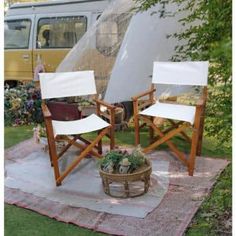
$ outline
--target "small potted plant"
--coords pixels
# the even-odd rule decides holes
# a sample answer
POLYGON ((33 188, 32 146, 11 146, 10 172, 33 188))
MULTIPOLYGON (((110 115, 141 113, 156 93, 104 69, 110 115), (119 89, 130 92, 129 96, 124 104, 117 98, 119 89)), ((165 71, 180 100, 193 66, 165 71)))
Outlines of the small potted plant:
POLYGON ((126 151, 122 152, 123 151, 113 150, 109 152, 102 158, 102 159, 100 163, 100 168, 104 171, 110 173, 115 173, 119 170, 119 166, 121 161, 124 157, 126 155, 126 151))
POLYGON ((111 173, 122 174, 131 173, 139 168, 146 163, 146 158, 144 154, 142 152, 140 146, 139 146, 130 153, 128 153, 125 149, 124 151, 118 150, 113 150, 107 153, 103 158, 100 163, 100 167, 103 171, 111 173))
POLYGON ((131 163, 129 162, 128 158, 123 158, 120 163, 119 169, 119 173, 122 174, 127 174, 130 168, 131 163))
POLYGON ((150 177, 152 170, 151 164, 149 160, 145 156, 142 152, 140 146, 130 153, 126 151, 117 150, 113 150, 109 152, 101 159, 100 164, 100 169, 99 173, 102 179, 103 188, 105 193, 111 196, 116 197, 134 197, 139 196, 147 192, 150 184, 150 177), (133 190, 129 187, 137 184, 138 188, 132 186, 133 190), (139 183, 143 184, 143 189, 141 185, 139 183), (130 185, 131 181, 134 184, 130 185))

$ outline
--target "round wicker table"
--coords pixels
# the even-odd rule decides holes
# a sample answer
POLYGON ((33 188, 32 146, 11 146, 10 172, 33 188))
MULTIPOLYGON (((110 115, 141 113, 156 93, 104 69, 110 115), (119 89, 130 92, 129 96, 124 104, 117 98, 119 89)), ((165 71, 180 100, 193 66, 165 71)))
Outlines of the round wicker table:
POLYGON ((102 171, 100 168, 99 172, 102 179, 103 189, 106 194, 113 197, 122 198, 136 197, 144 194, 148 191, 150 184, 150 177, 152 170, 151 164, 149 160, 146 160, 145 165, 144 165, 135 171, 129 174, 110 173, 102 171))

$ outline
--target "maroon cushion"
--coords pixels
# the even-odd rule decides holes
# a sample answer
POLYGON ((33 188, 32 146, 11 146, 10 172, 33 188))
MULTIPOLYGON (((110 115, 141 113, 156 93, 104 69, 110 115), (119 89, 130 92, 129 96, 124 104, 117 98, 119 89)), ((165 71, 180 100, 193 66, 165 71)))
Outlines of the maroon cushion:
POLYGON ((52 115, 52 119, 55 120, 64 121, 68 121, 77 120, 81 118, 81 113, 78 109, 78 105, 76 104, 69 104, 65 102, 61 102, 49 101, 48 100, 47 105, 52 115))

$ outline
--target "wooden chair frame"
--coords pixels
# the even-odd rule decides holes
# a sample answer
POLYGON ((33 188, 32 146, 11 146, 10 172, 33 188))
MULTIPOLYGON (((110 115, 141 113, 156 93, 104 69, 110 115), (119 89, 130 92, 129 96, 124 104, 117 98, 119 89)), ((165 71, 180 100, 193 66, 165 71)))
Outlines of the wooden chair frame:
POLYGON ((194 123, 193 125, 187 122, 176 122, 170 119, 166 119, 171 123, 171 127, 163 131, 153 123, 154 117, 139 114, 140 111, 155 103, 154 97, 154 93, 156 90, 152 84, 151 89, 132 98, 133 102, 134 115, 135 135, 135 145, 140 144, 140 136, 139 132, 141 128, 145 125, 149 125, 150 145, 144 148, 142 152, 146 153, 152 150, 165 142, 173 152, 178 159, 183 162, 183 164, 187 166, 189 175, 192 176, 194 172, 195 160, 196 155, 201 155, 202 146, 202 142, 204 125, 204 116, 207 97, 207 88, 205 85, 203 88, 203 93, 201 97, 198 101, 196 105, 196 109, 194 123), (189 158, 182 152, 177 149, 176 145, 169 139, 178 134, 182 135, 187 142, 191 144, 191 149, 189 158), (187 135, 185 131, 188 127, 192 129, 192 136, 191 138, 187 135), (144 123, 141 127, 139 122, 141 119, 144 123), (155 131, 158 137, 154 138, 154 133, 155 131), (148 96, 148 99, 144 100, 143 98, 148 96))
POLYGON ((105 117, 111 125, 107 127, 98 131, 98 136, 93 140, 95 141, 90 141, 86 139, 80 135, 74 135, 73 137, 64 135, 62 136, 58 136, 54 137, 53 129, 52 124, 52 115, 49 110, 44 99, 42 105, 42 110, 45 122, 46 129, 48 140, 49 151, 50 161, 54 169, 54 173, 56 184, 56 186, 60 186, 63 180, 82 160, 89 154, 97 158, 102 158, 102 138, 106 135, 110 140, 110 149, 113 149, 115 145, 114 136, 115 112, 116 107, 98 99, 94 99, 97 105, 97 115, 101 117, 105 117), (80 154, 76 157, 72 163, 68 166, 64 172, 60 173, 58 161, 63 155, 72 145, 75 146, 81 150, 80 154), (57 153, 56 142, 62 140, 67 142, 67 146, 63 147, 59 154, 57 153), (108 113, 102 112, 100 108, 101 106, 105 106, 109 112, 108 113), (78 140, 81 142, 76 142, 78 140))

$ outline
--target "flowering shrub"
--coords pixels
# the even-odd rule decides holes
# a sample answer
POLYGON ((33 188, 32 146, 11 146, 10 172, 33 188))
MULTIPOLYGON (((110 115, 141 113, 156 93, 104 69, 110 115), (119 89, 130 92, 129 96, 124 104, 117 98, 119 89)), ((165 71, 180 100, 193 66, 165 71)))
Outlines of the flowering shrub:
POLYGON ((39 88, 36 88, 34 83, 27 83, 29 84, 22 85, 16 86, 18 87, 12 88, 6 87, 4 93, 4 113, 5 125, 18 125, 34 123, 40 123, 44 120, 43 119, 41 108, 41 96, 39 88))

